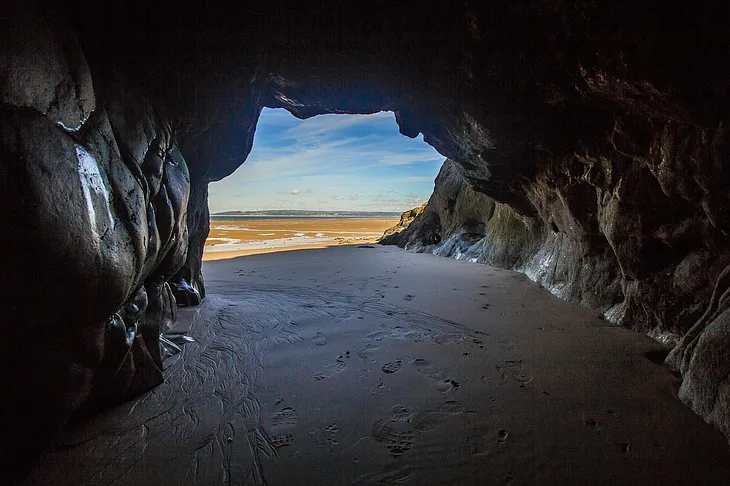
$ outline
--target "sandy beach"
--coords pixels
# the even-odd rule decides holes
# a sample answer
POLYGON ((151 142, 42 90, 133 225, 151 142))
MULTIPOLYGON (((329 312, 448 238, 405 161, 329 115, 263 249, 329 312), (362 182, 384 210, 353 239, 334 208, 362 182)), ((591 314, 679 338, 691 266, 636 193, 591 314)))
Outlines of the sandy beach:
POLYGON ((398 219, 372 218, 298 218, 294 219, 282 218, 269 219, 261 218, 251 218, 243 220, 211 220, 211 230, 205 246, 203 260, 208 261, 233 258, 239 256, 305 249, 320 248, 357 243, 363 244, 377 242, 385 230, 398 223, 398 219))
POLYGON ((308 485, 663 484, 724 484, 730 476, 730 450, 724 437, 689 411, 675 396, 678 378, 660 364, 665 351, 652 339, 605 323, 588 310, 566 304, 520 274, 391 247, 353 245, 246 257, 204 263, 208 295, 199 309, 183 310, 181 324, 195 341, 166 362, 166 383, 141 398, 71 427, 35 471, 28 484, 199 484, 308 485))

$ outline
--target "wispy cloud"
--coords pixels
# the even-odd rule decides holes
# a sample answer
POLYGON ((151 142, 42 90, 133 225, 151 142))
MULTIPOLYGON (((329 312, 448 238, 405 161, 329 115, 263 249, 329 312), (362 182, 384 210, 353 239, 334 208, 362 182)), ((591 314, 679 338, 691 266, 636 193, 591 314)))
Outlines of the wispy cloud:
POLYGON ((444 158, 437 153, 431 154, 419 150, 412 153, 393 154, 389 154, 382 157, 379 162, 384 165, 408 165, 416 163, 432 162, 437 161, 442 162, 444 158))

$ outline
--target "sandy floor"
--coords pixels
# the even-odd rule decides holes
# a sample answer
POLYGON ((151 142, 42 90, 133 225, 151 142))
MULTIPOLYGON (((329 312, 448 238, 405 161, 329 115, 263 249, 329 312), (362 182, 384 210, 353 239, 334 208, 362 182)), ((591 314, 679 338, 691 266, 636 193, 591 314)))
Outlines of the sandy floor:
POLYGON ((403 484, 419 485, 550 484, 726 484, 730 473, 730 450, 723 436, 697 418, 674 397, 678 378, 658 364, 662 348, 649 338, 607 325, 588 311, 564 303, 520 274, 387 247, 363 248, 354 246, 253 256, 204 264, 209 296, 198 310, 182 313, 192 320, 191 335, 197 340, 167 362, 166 383, 149 394, 69 431, 60 442, 61 448, 42 462, 30 484, 165 484, 346 485, 403 484))
POLYGON ((398 223, 399 219, 355 218, 301 218, 297 219, 253 219, 238 221, 211 221, 211 230, 204 249, 203 261, 210 261, 258 254, 305 249, 323 248, 357 243, 364 244, 377 242, 386 230, 398 223))

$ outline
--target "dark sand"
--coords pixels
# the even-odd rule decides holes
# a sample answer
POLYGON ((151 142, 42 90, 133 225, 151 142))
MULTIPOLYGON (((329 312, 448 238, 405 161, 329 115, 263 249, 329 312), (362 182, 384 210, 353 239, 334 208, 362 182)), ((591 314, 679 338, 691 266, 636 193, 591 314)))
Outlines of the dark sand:
POLYGON ((60 449, 43 460, 30 483, 62 485, 67 484, 267 484, 271 485, 428 484, 476 485, 493 484, 726 484, 730 475, 730 450, 724 437, 694 415, 676 399, 677 377, 660 365, 661 346, 647 337, 608 325, 587 310, 564 303, 520 274, 387 247, 363 248, 354 246, 259 255, 204 264, 209 296, 198 311, 187 311, 196 343, 186 345, 182 355, 167 360, 166 383, 145 396, 69 430, 59 442, 60 449))

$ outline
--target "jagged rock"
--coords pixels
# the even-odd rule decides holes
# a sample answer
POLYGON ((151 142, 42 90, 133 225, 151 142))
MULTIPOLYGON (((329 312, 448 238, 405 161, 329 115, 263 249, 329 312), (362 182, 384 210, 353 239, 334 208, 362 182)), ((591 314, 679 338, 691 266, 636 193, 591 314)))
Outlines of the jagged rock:
POLYGON ((380 241, 381 244, 394 244, 390 241, 395 241, 392 237, 399 234, 409 226, 424 210, 426 208, 427 202, 418 207, 404 212, 401 216, 398 224, 386 230, 383 235, 380 241))
POLYGON ((177 306, 183 307, 198 306, 201 301, 201 296, 197 289, 192 285, 183 277, 180 274, 187 270, 183 268, 170 282, 172 293, 177 306))

